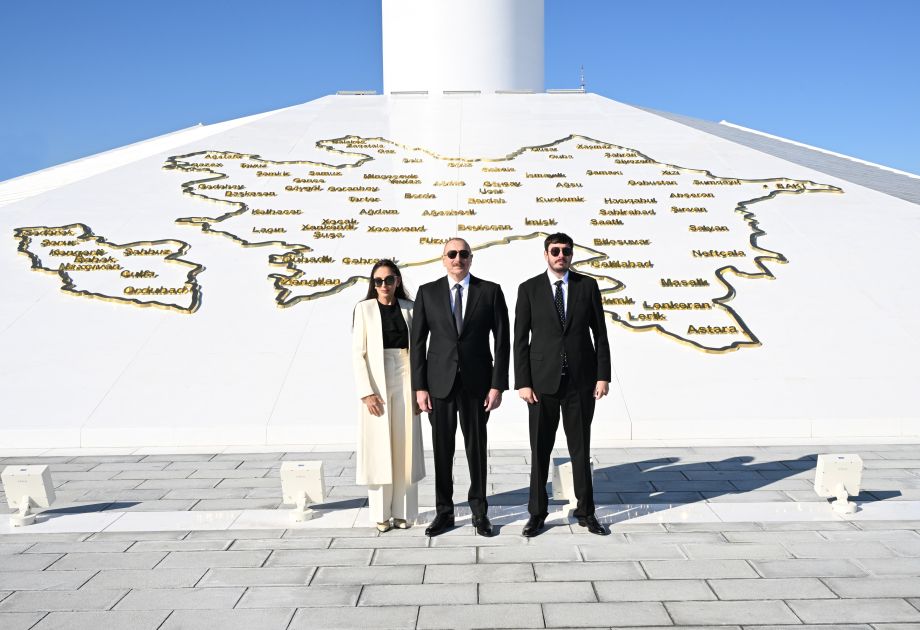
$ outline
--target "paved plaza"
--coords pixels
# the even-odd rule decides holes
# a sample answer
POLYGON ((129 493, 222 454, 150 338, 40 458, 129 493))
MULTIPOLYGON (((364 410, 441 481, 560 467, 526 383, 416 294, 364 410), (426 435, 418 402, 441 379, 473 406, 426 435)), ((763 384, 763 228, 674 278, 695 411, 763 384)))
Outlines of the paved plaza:
MULTIPOLYGON (((420 490, 420 524, 381 535, 368 523, 365 488, 355 485, 355 459, 352 451, 164 453, 150 449, 93 455, 33 453, 0 458, 0 465, 48 463, 52 470, 58 499, 37 525, 15 531, 0 521, 0 629, 157 629, 436 628, 824 628, 901 630, 920 627, 920 456, 917 444, 876 445, 595 449, 595 485, 599 516, 611 529, 609 537, 592 536, 566 516, 562 503, 555 503, 544 534, 529 540, 519 535, 525 519, 530 454, 525 450, 492 450, 489 457, 491 515, 499 534, 492 538, 475 537, 464 504, 458 507, 458 528, 434 539, 424 537, 424 523, 433 518, 433 464, 420 490), (812 491, 817 453, 859 452, 865 463, 859 513, 840 517, 812 491), (294 524, 282 506, 278 470, 283 460, 323 460, 327 495, 317 520, 294 524)), ((456 496, 463 496, 468 477, 461 452, 455 465, 456 496)))

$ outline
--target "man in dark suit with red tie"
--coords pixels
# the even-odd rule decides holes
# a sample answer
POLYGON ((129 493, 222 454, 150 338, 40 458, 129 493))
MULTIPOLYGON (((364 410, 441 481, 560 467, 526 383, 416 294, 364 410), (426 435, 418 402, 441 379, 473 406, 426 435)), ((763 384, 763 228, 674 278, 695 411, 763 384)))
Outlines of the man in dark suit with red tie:
POLYGON ((528 403, 532 462, 528 509, 530 517, 522 532, 525 537, 537 536, 542 529, 548 513, 547 480, 550 460, 561 411, 572 467, 577 506, 574 512, 579 524, 595 534, 603 535, 608 532, 596 519, 590 463, 590 434, 595 402, 608 393, 611 376, 611 365, 605 318, 598 286, 594 279, 571 270, 574 242, 567 234, 557 233, 547 237, 544 242, 544 255, 548 270, 520 284, 516 305, 514 331, 514 353, 515 385, 520 397, 528 403))
POLYGON ((426 531, 427 536, 436 536, 454 525, 453 481, 452 472, 458 414, 464 439, 471 480, 468 499, 472 514, 472 522, 477 534, 491 537, 493 529, 487 515, 486 486, 487 456, 487 424, 489 413, 501 404, 502 391, 507 390, 510 353, 510 337, 507 306, 500 285, 471 276, 469 272, 473 256, 469 243, 456 237, 445 244, 442 260, 448 276, 419 287, 414 306, 410 357, 412 386, 420 409, 429 413, 434 453, 436 498, 436 516, 426 531), (494 340, 494 363, 490 345, 490 332, 494 340))

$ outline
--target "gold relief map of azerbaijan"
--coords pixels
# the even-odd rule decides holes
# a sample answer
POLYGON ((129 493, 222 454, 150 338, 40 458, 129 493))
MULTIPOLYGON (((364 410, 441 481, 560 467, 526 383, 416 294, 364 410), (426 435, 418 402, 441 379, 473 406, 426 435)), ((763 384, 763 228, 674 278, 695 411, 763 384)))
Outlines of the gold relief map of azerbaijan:
MULTIPOLYGON (((636 150, 574 134, 547 145, 525 147, 501 158, 447 157, 380 138, 349 136, 316 142, 332 156, 329 161, 275 161, 258 155, 224 150, 204 150, 168 158, 163 168, 192 176, 181 182, 182 189, 203 211, 175 221, 230 238, 242 247, 267 247, 278 306, 291 308, 303 300, 332 299, 343 289, 364 279, 370 265, 381 257, 393 257, 404 267, 438 262, 444 242, 453 235, 465 237, 477 251, 564 230, 576 241, 575 270, 598 279, 606 312, 618 324, 635 331, 653 330, 704 351, 723 352, 761 343, 730 303, 736 292, 735 278, 774 278, 769 265, 787 262, 782 254, 759 245, 764 232, 754 210, 782 195, 821 192, 842 193, 840 187, 789 178, 745 179, 719 177, 708 171, 657 162, 636 150)), ((155 305, 192 314, 200 305, 199 265, 188 259, 189 244, 174 239, 117 245, 93 234, 90 225, 66 225, 17 228, 20 250, 32 259, 32 268, 58 274, 64 291, 144 306, 155 305)))

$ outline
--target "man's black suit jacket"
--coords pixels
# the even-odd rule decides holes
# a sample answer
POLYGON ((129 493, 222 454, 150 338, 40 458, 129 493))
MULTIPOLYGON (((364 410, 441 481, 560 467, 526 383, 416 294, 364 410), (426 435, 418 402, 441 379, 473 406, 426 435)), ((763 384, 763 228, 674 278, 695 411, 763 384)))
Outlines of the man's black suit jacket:
POLYGON ((507 391, 510 354, 510 336, 507 306, 500 285, 471 276, 468 290, 463 297, 465 305, 462 332, 458 337, 451 308, 450 288, 447 277, 422 285, 417 292, 413 313, 411 376, 413 390, 427 390, 433 397, 446 398, 451 393, 458 370, 468 391, 484 399, 490 388, 507 391), (489 339, 490 331, 495 340, 495 354, 494 365, 489 339))
POLYGON ((515 313, 514 346, 515 389, 530 387, 539 393, 553 394, 559 390, 561 376, 563 350, 566 354, 569 382, 579 388, 593 387, 598 380, 611 381, 611 366, 606 324, 598 285, 594 279, 569 270, 566 323, 563 329, 554 305, 554 291, 546 271, 522 283, 519 288, 515 313), (593 334, 593 344, 589 331, 593 334))

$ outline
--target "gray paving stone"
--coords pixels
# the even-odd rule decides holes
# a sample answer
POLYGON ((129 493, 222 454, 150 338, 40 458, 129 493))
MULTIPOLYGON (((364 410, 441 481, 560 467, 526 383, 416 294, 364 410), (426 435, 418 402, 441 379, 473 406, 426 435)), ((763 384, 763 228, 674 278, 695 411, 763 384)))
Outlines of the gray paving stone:
POLYGON ((216 479, 192 479, 187 478, 183 479, 162 479, 148 480, 144 481, 137 486, 138 489, 166 490, 181 489, 203 489, 212 488, 216 486, 220 480, 216 479))
POLYGON ((280 495, 277 499, 269 498, 216 499, 200 499, 191 509, 194 511, 218 511, 276 509, 282 504, 280 495))
MULTIPOLYGON (((861 521, 853 523, 853 527, 866 531, 883 530, 920 530, 920 520, 904 520, 900 521, 861 521)), ((825 529, 822 523, 822 530, 825 529)))
POLYGON ((0 612, 68 611, 91 610, 108 610, 118 602, 125 594, 126 590, 66 591, 47 590, 43 591, 17 591, 5 599, 0 604, 0 612))
MULTIPOLYGON (((428 538, 424 536, 404 535, 390 535, 394 530, 384 536, 369 538, 336 538, 331 541, 330 548, 337 549, 382 548, 416 548, 427 547, 439 541, 449 539, 445 537, 428 538)), ((475 546, 471 540, 460 540, 461 546, 475 546)))
POLYGON ((787 603, 804 623, 841 623, 852 622, 859 623, 920 622, 920 612, 903 599, 845 599, 841 600, 809 600, 791 601, 787 603))
MULTIPOLYGON (((349 528, 296 529, 285 530, 282 537, 286 539, 320 537, 347 538, 372 538, 381 536, 376 529, 370 526, 364 527, 358 527, 349 528)), ((404 532, 400 532, 401 535, 413 535, 424 536, 424 528, 418 528, 414 527, 404 532)))
POLYGON ((106 463, 91 464, 93 471, 107 471, 111 472, 134 471, 153 471, 162 470, 168 466, 167 462, 110 462, 106 463))
POLYGON ((0 534, 0 542, 7 543, 27 543, 32 544, 40 542, 76 542, 84 540, 92 535, 88 533, 48 533, 34 534, 18 532, 11 534, 0 534))
POLYGON ((0 613, 0 628, 7 630, 30 630, 46 613, 0 613))
POLYGON ((82 480, 68 481, 61 486, 61 489, 69 491, 78 489, 83 490, 120 490, 131 489, 139 487, 142 482, 138 480, 127 480, 123 479, 119 480, 113 479, 107 480, 82 480))
POLYGON ((259 630, 287 630, 293 616, 294 609, 278 609, 254 609, 212 610, 201 611, 193 610, 179 610, 172 613, 158 630, 225 630, 232 629, 259 630))
POLYGON ((11 555, 21 553, 32 546, 32 543, 6 543, 0 540, 0 556, 11 555))
MULTIPOLYGON (((146 552, 198 551, 220 551, 227 550, 233 542, 232 540, 204 540, 195 539, 191 540, 158 540, 138 541, 128 548, 127 553, 146 552)), ((234 535, 228 531, 228 536, 234 535)))
POLYGON ((189 477, 192 471, 164 470, 127 470, 118 473, 112 478, 117 479, 142 480, 163 479, 183 479, 189 477))
POLYGON ((716 596, 704 580, 625 580, 595 581, 594 586, 599 600, 603 602, 628 601, 696 601, 715 600, 716 596))
MULTIPOLYGON (((370 549, 300 549, 298 550, 283 550, 273 551, 265 564, 266 567, 303 566, 369 566, 374 551, 370 549)), ((237 552, 241 553, 252 553, 250 552, 237 552)))
POLYGON ((874 575, 883 576, 893 576, 902 575, 915 576, 920 575, 920 558, 885 558, 877 559, 863 558, 855 561, 861 566, 874 575))
POLYGON ((920 597, 920 577, 912 576, 895 577, 847 578, 827 578, 823 581, 834 593, 843 598, 883 598, 894 597, 899 598, 920 597))
POLYGON ((887 544, 889 541, 908 542, 920 541, 920 535, 916 531, 901 529, 879 530, 869 530, 853 529, 855 530, 837 531, 831 531, 819 530, 818 532, 823 538, 833 541, 857 542, 872 541, 881 541, 887 544))
POLYGON ((797 558, 839 558, 842 554, 849 558, 887 558, 895 555, 889 548, 879 542, 867 541, 857 542, 851 541, 842 546, 839 542, 816 543, 790 543, 786 545, 790 552, 797 558))
MULTIPOLYGON (((752 490, 748 491, 740 491, 729 493, 725 493, 701 492, 707 502, 716 503, 734 503, 789 502, 793 500, 787 493, 795 491, 757 490, 752 490)), ((815 496, 814 490, 809 490, 807 495, 808 499, 823 500, 815 496)))
POLYGON ((705 499, 699 492, 676 492, 667 492, 655 493, 653 496, 648 493, 632 493, 628 492, 618 493, 623 503, 636 504, 678 504, 699 502, 705 499))
POLYGON ((36 543, 30 547, 27 553, 63 554, 80 552, 93 553, 108 552, 115 553, 124 552, 132 543, 125 541, 84 541, 82 542, 58 542, 36 543))
POLYGON ((530 562, 581 561, 581 556, 577 547, 573 545, 547 546, 528 545, 521 546, 506 546, 484 547, 480 548, 478 558, 480 563, 505 563, 530 562))
POLYGON ((635 543, 636 544, 588 545, 583 545, 579 547, 584 560, 588 562, 620 560, 684 560, 686 557, 676 545, 669 544, 635 543))
POLYGON ((792 554, 782 545, 771 543, 725 543, 721 544, 691 544, 683 545, 683 549, 691 559, 773 559, 790 558, 792 554))
MULTIPOLYGON (((318 567, 310 585, 337 584, 345 585, 368 584, 420 584, 425 573, 425 566, 406 565, 402 566, 337 567, 318 567)), ((454 569, 454 565, 443 565, 437 568, 447 568, 454 569)))
POLYGON ((278 488, 280 485, 280 480, 276 478, 226 478, 224 479, 191 479, 191 481, 210 481, 217 482, 215 487, 224 488, 278 488))
POLYGON ((571 581, 567 582, 498 583, 484 583, 479 585, 479 604, 518 603, 581 602, 594 602, 598 600, 591 582, 584 582, 571 581))
POLYGON ((0 572, 42 570, 49 566, 63 556, 60 554, 17 554, 3 557, 0 563, 0 572))
MULTIPOLYGON (((254 453, 222 453, 214 456, 210 461, 233 461, 237 460, 258 462, 262 462, 268 465, 272 462, 279 462, 283 459, 285 454, 280 452, 258 452, 254 453)), ((346 452, 341 452, 340 457, 348 458, 346 452)), ((323 459, 320 457, 314 457, 311 453, 311 459, 323 459)))
POLYGON ((605 603, 544 604, 543 609, 546 628, 575 628, 587 626, 631 626, 670 625, 671 621, 663 605, 657 602, 603 602, 605 603))
POLYGON ((12 591, 43 590, 75 590, 85 583, 95 574, 96 570, 68 571, 40 571, 25 570, 21 571, 8 571, 0 572, 0 589, 12 591))
MULTIPOLYGON (((866 624, 835 624, 831 625, 819 624, 816 625, 808 624, 802 625, 745 625, 742 630, 845 630, 873 630, 873 627, 866 624)), ((874 628, 888 630, 898 630, 886 624, 881 626, 877 625, 874 628)), ((902 630, 917 630, 916 626, 909 628, 905 628, 902 630)), ((724 630, 724 626, 714 626, 711 628, 720 628, 724 630)), ((682 626, 680 630, 686 630, 682 626)))
MULTIPOLYGON (((275 498, 280 500, 282 498, 280 487, 264 487, 258 488, 241 488, 237 489, 245 492, 245 498, 275 498)), ((238 490, 232 488, 224 488, 227 490, 238 490)))
MULTIPOLYGON (((170 611, 119 612, 115 611, 98 612, 94 610, 83 612, 50 612, 31 630, 157 630, 170 611)), ((0 627, 7 629, 0 619, 0 627)))
POLYGON ((786 478, 788 475, 781 471, 740 471, 692 470, 684 473, 688 479, 696 481, 723 480, 735 481, 736 480, 742 480, 761 481, 765 479, 769 479, 786 478))
MULTIPOLYGON (((169 500, 185 500, 194 499, 207 500, 222 499, 241 499, 246 498, 249 490, 245 488, 176 488, 164 493, 161 498, 169 500)), ((148 492, 161 492, 163 491, 151 490, 148 492)))
MULTIPOLYGON (((367 585, 362 588, 358 606, 420 605, 457 604, 477 604, 477 584, 468 584, 451 584, 367 585)), ((490 587, 497 585, 491 583, 490 587)))
POLYGON ((205 469, 212 470, 226 470, 235 469, 244 462, 241 460, 211 460, 209 461, 195 461, 185 462, 181 461, 171 462, 165 466, 166 470, 178 470, 192 471, 205 469))
POLYGON ((101 540, 128 541, 132 542, 150 540, 182 540, 189 532, 177 531, 149 532, 122 532, 114 531, 110 532, 105 531, 92 534, 87 540, 101 540))
POLYGON ((71 553, 65 555, 51 566, 49 570, 63 570, 94 569, 98 570, 107 569, 152 569, 163 560, 166 554, 157 552, 148 552, 146 553, 71 553))
POLYGON ((196 585, 199 587, 244 586, 304 586, 309 584, 315 572, 315 567, 298 567, 294 568, 213 568, 208 570, 196 585))
POLYGON ((537 581, 548 581, 552 582, 573 581, 624 580, 645 580, 646 576, 638 562, 620 561, 616 562, 599 562, 581 563, 576 566, 571 563, 537 563, 532 566, 537 581))
MULTIPOLYGON (((269 555, 269 551, 257 550, 250 551, 221 551, 217 552, 203 551, 169 552, 157 568, 204 568, 227 567, 261 567, 269 555)), ((129 556, 142 554, 123 554, 129 556)))
POLYGON ((670 544, 674 545, 678 544, 699 543, 725 543, 725 538, 721 532, 646 532, 638 531, 636 532, 626 532, 625 537, 629 543, 650 544, 670 544))
MULTIPOLYGON (((89 471, 85 472, 65 471, 54 472, 53 480, 56 484, 65 481, 100 481, 114 478, 118 473, 111 471, 89 471)), ((156 471, 147 471, 152 474, 156 471)))
POLYGON ((916 557, 920 557, 920 538, 907 540, 901 539, 886 539, 883 541, 884 545, 892 550, 900 556, 916 557))
POLYGON ((669 532, 717 532, 740 531, 763 531, 762 524, 749 522, 724 523, 718 522, 703 522, 701 523, 667 523, 662 526, 669 532))
POLYGON ((475 564, 477 560, 477 553, 476 548, 428 548, 378 549, 374 554, 372 565, 392 565, 415 564, 433 565, 454 564, 475 564))
MULTIPOLYGON (((426 568, 424 575, 424 583, 443 583, 458 584, 492 582, 534 582, 534 567, 528 563, 519 563, 517 564, 497 564, 449 565, 433 565, 426 568)), ((384 569, 387 567, 378 567, 384 569)))
POLYGON ((215 457, 215 453, 208 454, 186 453, 181 454, 152 454, 144 456, 140 461, 147 462, 165 462, 167 463, 177 461, 208 461, 215 457))
POLYGON ((332 541, 332 538, 289 538, 287 539, 255 539, 233 540, 230 550, 238 551, 243 550, 251 550, 266 549, 270 550, 303 549, 327 549, 332 541))
POLYGON ((723 535, 730 543, 774 543, 778 544, 797 543, 823 542, 827 540, 816 531, 794 531, 786 532, 764 531, 737 531, 735 532, 724 532, 723 535))
MULTIPOLYGON (((247 589, 241 600, 237 603, 236 608, 299 608, 323 606, 355 606, 362 591, 362 586, 278 586, 276 587, 252 587, 247 589)), ((392 587, 403 589, 412 587, 405 585, 392 587)))
POLYGON ((728 579, 710 580, 709 584, 721 600, 760 600, 767 599, 774 600, 835 598, 835 594, 816 578, 768 578, 755 580, 745 579, 728 579))
POLYGON ((478 605, 450 605, 422 606, 419 611, 417 628, 421 629, 512 628, 536 628, 543 627, 543 614, 539 604, 480 604, 478 605))
POLYGON ((115 606, 114 610, 162 610, 201 609, 218 610, 231 609, 241 597, 245 589, 241 588, 159 588, 155 589, 140 589, 132 590, 115 606))
POLYGON ((343 628, 385 628, 389 629, 414 628, 418 612, 418 606, 389 606, 385 607, 359 607, 355 608, 339 607, 321 607, 298 609, 289 627, 292 630, 307 628, 320 628, 324 629, 343 628))
MULTIPOLYGON (((179 588, 189 588, 195 586, 205 573, 205 569, 157 569, 155 570, 103 570, 98 572, 81 587, 85 590, 114 589, 118 588, 131 589, 154 589, 174 587, 179 588)), ((53 574, 67 575, 75 572, 44 572, 53 574)))
POLYGON ((145 501, 140 503, 119 508, 119 511, 128 512, 163 512, 186 511, 191 509, 197 502, 196 500, 170 500, 160 499, 162 500, 145 501))
POLYGON ((433 548, 460 547, 514 546, 527 545, 529 540, 517 535, 518 528, 504 529, 505 533, 497 534, 489 538, 463 534, 454 536, 443 535, 430 539, 429 545, 433 548))
POLYGON ((713 602, 668 602, 664 604, 675 623, 679 625, 696 624, 742 624, 752 620, 765 624, 800 624, 799 620, 785 603, 778 601, 715 601, 713 602))
POLYGON ((203 530, 190 532, 185 538, 189 540, 197 539, 201 540, 208 539, 225 539, 231 537, 237 540, 250 539, 267 539, 276 538, 280 539, 283 535, 298 531, 310 531, 313 536, 319 535, 320 530, 246 530, 234 529, 230 535, 227 530, 203 530))
POLYGON ((570 533, 561 528, 555 528, 562 533, 554 533, 550 536, 549 531, 537 537, 529 539, 519 536, 508 536, 504 538, 517 539, 520 543, 532 546, 550 546, 569 545, 586 546, 590 545, 611 546, 625 546, 629 544, 624 533, 615 532, 605 536, 592 535, 584 529, 576 525, 574 531, 570 533))
POLYGON ((669 481, 653 481, 654 490, 671 492, 678 491, 709 492, 713 492, 718 493, 735 491, 736 489, 729 480, 688 480, 684 481, 673 480, 669 481))
POLYGON ((814 531, 818 525, 822 531, 852 531, 857 528, 853 523, 842 521, 826 521, 818 523, 807 521, 803 522, 793 521, 789 522, 778 521, 774 522, 764 522, 756 524, 765 531, 814 531))
MULTIPOLYGON (((349 485, 338 485, 331 488, 331 490, 327 490, 327 501, 330 497, 336 500, 350 498, 362 498, 367 497, 367 489, 365 486, 349 485)), ((420 495, 420 501, 422 500, 420 495)))
MULTIPOLYGON (((265 478, 269 470, 266 468, 253 468, 249 469, 239 469, 219 470, 199 469, 188 474, 187 478, 192 479, 218 479, 222 480, 237 479, 256 479, 265 478)), ((276 476, 273 480, 273 482, 280 485, 280 481, 276 476)), ((176 471, 178 475, 181 475, 181 471, 176 471)))
POLYGON ((758 577, 753 568, 745 560, 729 560, 716 559, 711 560, 657 561, 642 561, 641 564, 650 579, 706 579, 729 578, 751 578, 758 577))
POLYGON ((816 577, 862 577, 868 574, 853 562, 843 559, 792 559, 788 560, 756 560, 751 562, 758 573, 767 578, 816 577))
POLYGON ((131 489, 127 490, 94 490, 80 491, 79 502, 88 502, 92 501, 101 502, 147 502, 163 499, 166 492, 165 490, 147 489, 131 489))

